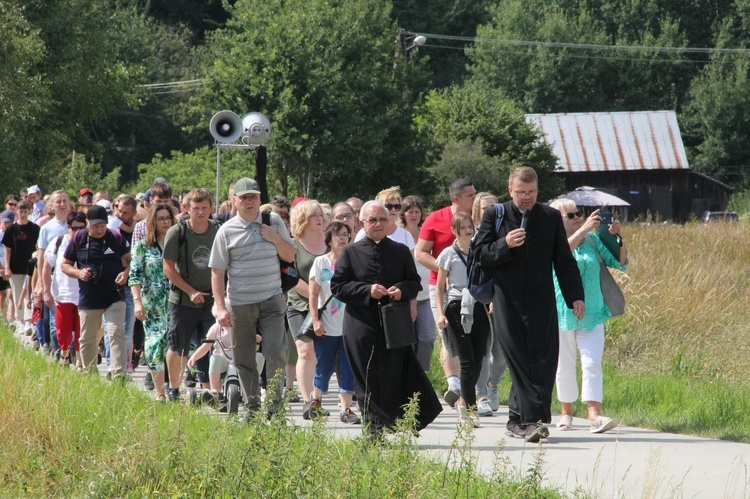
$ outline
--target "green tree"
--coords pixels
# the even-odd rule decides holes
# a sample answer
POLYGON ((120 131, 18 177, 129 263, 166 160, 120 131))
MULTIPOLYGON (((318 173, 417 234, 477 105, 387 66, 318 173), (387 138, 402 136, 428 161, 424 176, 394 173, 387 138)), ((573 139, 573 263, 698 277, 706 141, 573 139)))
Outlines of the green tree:
MULTIPOLYGON (((678 52, 656 53, 647 51, 619 52, 546 46, 500 44, 481 42, 469 51, 471 79, 501 89, 505 95, 519 102, 528 112, 575 112, 672 109, 679 105, 687 89, 693 65, 676 63, 687 57, 678 52)), ((688 42, 677 21, 657 5, 657 0, 646 0, 626 3, 610 1, 587 2, 583 1, 551 2, 547 0, 503 0, 492 10, 492 22, 478 28, 478 38, 540 42, 561 42, 574 44, 682 47, 688 42)))
POLYGON ((45 111, 50 101, 50 92, 41 75, 36 71, 36 67, 44 59, 44 43, 38 30, 25 19, 22 7, 3 1, 0 5, 0 30, 3 34, 0 38, 0 184, 8 191, 16 191, 24 185, 24 173, 25 159, 35 154, 34 145, 27 137, 35 135, 46 115, 45 111))
POLYGON ((532 166, 539 176, 539 199, 545 201, 559 195, 564 187, 561 180, 553 174, 557 161, 550 147, 541 140, 541 134, 525 121, 523 113, 516 104, 503 96, 499 90, 490 90, 478 84, 467 84, 460 87, 456 86, 440 91, 432 91, 419 111, 415 123, 429 147, 432 167, 430 172, 438 178, 443 188, 457 177, 466 177, 472 180, 478 189, 487 190, 501 196, 507 192, 507 180, 510 170, 520 166, 532 166))
POLYGON ((383 186, 399 183, 407 190, 419 185, 421 172, 412 152, 411 112, 413 92, 408 76, 419 69, 404 66, 403 60, 394 56, 396 28, 390 17, 389 4, 375 0, 271 0, 260 3, 240 0, 230 10, 231 15, 226 27, 211 34, 208 41, 213 63, 206 71, 209 83, 195 104, 203 113, 202 125, 207 127, 210 116, 218 110, 229 109, 237 112, 258 111, 269 117, 274 131, 268 144, 270 183, 277 180, 283 194, 296 193, 333 200, 355 195, 371 195, 383 186))
MULTIPOLYGON (((165 157, 157 153, 151 162, 139 166, 139 182, 129 185, 128 190, 144 192, 148 189, 155 178, 162 177, 168 181, 174 192, 178 192, 198 187, 204 187, 215 193, 217 160, 216 148, 209 146, 205 146, 190 153, 184 153, 180 151, 172 151, 170 157, 165 157)), ((220 176, 221 186, 221 200, 226 199, 230 184, 242 177, 249 176, 254 176, 255 160, 252 152, 245 150, 235 150, 233 151, 222 151, 220 176)))
POLYGON ((49 182, 56 189, 62 189, 69 193, 71 199, 76 200, 78 191, 82 187, 88 187, 94 190, 105 190, 112 194, 119 192, 120 182, 120 172, 119 167, 105 174, 100 163, 88 161, 85 156, 74 153, 50 175, 49 182))

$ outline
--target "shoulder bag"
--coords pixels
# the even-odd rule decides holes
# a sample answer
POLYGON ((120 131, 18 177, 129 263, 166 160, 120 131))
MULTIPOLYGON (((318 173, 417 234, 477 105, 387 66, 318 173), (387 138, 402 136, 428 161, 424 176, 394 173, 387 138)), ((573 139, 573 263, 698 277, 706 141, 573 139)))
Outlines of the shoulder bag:
POLYGON ((610 273, 606 265, 603 261, 596 247, 590 237, 585 237, 594 248, 598 260, 600 265, 600 284, 604 302, 610 312, 612 318, 623 315, 625 311, 625 298, 621 288, 610 273))
POLYGON ((392 301, 385 305, 378 304, 381 322, 385 335, 387 349, 395 349, 413 345, 416 341, 416 333, 411 316, 410 301, 392 301))
MULTIPOLYGON (((316 336, 312 322, 312 315, 308 312, 306 317, 300 326, 295 337, 298 338, 302 336, 306 336, 312 339, 316 336)), ((318 309, 318 317, 321 318, 323 313, 326 309, 328 304, 333 297, 332 292, 329 297, 324 303, 322 307, 318 309)))

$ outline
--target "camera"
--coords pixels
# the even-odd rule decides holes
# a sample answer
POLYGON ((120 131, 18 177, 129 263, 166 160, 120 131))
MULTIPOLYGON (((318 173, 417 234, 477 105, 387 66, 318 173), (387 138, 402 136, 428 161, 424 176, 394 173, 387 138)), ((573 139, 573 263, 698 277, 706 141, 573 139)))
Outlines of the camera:
POLYGON ((99 269, 95 267, 91 266, 86 268, 89 270, 90 278, 88 282, 94 284, 98 284, 100 277, 101 277, 99 269))
POLYGON ((608 213, 604 212, 606 213, 599 213, 598 215, 601 219, 601 223, 606 224, 612 224, 613 222, 613 215, 612 213, 608 213))

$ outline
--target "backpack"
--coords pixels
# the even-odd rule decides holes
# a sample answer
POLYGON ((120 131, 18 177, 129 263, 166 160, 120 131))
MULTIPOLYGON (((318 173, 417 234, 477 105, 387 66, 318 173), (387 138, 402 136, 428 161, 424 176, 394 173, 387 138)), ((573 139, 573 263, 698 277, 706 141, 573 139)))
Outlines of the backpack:
MULTIPOLYGON (((62 236, 58 236, 55 241, 55 244, 53 254, 56 258, 58 254, 61 244, 62 241, 65 236, 64 235, 62 236)), ((51 266, 51 274, 54 275, 55 271, 55 266, 51 266)))
MULTIPOLYGON (((178 255, 180 248, 184 248, 184 268, 185 275, 183 276, 184 280, 189 279, 189 269, 188 258, 189 254, 187 244, 187 239, 186 235, 189 217, 180 219, 177 224, 178 228, 178 255)), ((180 301, 182 296, 183 292, 179 287, 172 283, 171 282, 170 288, 180 294, 180 301)), ((214 224, 217 228, 223 224, 221 222, 213 219, 209 219, 209 224, 214 224)), ((225 274, 225 287, 227 278, 225 274)))
MULTIPOLYGON (((281 288, 283 293, 286 293, 297 285, 299 279, 299 275, 294 262, 286 262, 280 259, 279 260, 279 266, 281 277, 281 288)), ((271 217, 269 211, 263 211, 261 214, 263 224, 271 226, 271 217)))
MULTIPOLYGON (((492 302, 494 294, 494 278, 475 260, 476 241, 475 237, 471 242, 466 266, 467 270, 468 285, 469 293, 479 302, 486 305, 492 302)), ((495 220, 495 236, 498 237, 505 213, 504 205, 498 203, 494 205, 497 216, 495 220)))

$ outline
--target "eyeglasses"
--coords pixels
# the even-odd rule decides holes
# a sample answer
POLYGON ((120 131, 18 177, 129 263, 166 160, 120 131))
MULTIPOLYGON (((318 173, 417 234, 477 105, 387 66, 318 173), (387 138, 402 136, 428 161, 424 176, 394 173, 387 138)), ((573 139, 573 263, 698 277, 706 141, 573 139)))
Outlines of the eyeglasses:
POLYGON ((75 231, 83 229, 87 226, 84 225, 73 225, 69 228, 75 231))
POLYGON ((365 220, 368 224, 373 225, 380 224, 384 225, 388 223, 389 219, 387 218, 371 218, 366 220, 365 220))
POLYGON ((390 210, 394 209, 398 211, 400 211, 402 206, 399 202, 398 204, 387 203, 383 205, 385 206, 385 208, 390 211, 390 210))
POLYGON ((346 233, 333 234, 333 237, 339 239, 343 239, 347 240, 351 237, 349 232, 344 232, 346 233))
POLYGON ((581 211, 577 211, 572 213, 567 213, 566 216, 567 218, 572 220, 573 219, 577 217, 580 218, 582 217, 582 213, 581 211))
POLYGON ((340 221, 353 219, 354 215, 353 213, 349 213, 347 214, 335 216, 335 220, 340 221))
POLYGON ((156 218, 157 222, 163 222, 172 221, 172 217, 158 217, 156 218))

